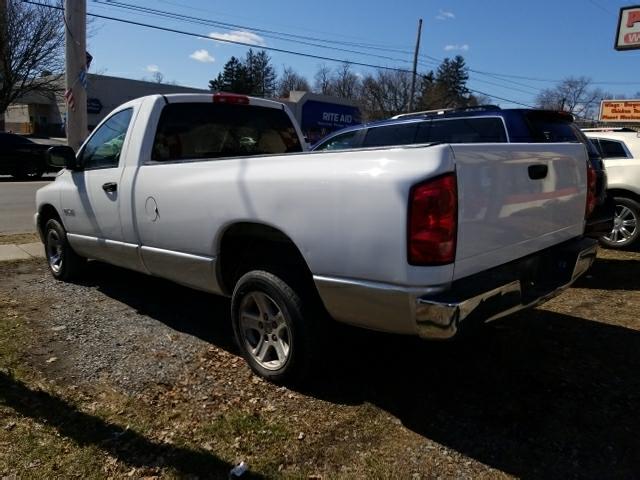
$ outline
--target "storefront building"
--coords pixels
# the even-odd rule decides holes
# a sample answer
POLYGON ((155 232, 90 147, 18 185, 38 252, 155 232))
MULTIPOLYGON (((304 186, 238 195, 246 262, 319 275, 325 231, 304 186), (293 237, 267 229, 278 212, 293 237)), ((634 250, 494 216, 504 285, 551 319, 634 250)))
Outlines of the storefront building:
POLYGON ((291 110, 299 124, 309 144, 313 144, 331 132, 349 126, 361 123, 361 113, 357 105, 350 100, 307 92, 299 91, 292 91, 287 99, 282 100, 291 110))
MULTIPOLYGON (((90 131, 112 110, 127 101, 143 96, 154 94, 187 93, 210 93, 209 90, 198 89, 174 85, 93 74, 88 74, 87 101, 88 125, 90 131)), ((65 79, 61 79, 59 94, 46 95, 35 93, 27 95, 9 106, 5 114, 5 130, 16 133, 58 137, 65 137, 64 127, 67 107, 63 96, 65 79)))

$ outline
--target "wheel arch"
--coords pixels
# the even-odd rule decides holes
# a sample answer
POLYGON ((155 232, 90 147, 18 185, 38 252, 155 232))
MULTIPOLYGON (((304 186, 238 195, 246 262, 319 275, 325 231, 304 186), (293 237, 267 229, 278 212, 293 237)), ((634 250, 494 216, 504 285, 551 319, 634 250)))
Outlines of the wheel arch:
POLYGON ((38 232, 42 240, 44 235, 44 228, 47 222, 51 219, 56 219, 66 228, 62 219, 62 218, 57 210, 51 203, 46 203, 39 206, 38 211, 38 222, 37 226, 38 232))
POLYGON ((296 272, 297 280, 303 280, 306 285, 315 287, 312 274, 305 258, 297 244, 285 233, 277 227, 263 223, 250 221, 241 221, 227 225, 218 237, 216 271, 218 282, 223 292, 228 295, 232 294, 236 281, 250 268, 269 268, 277 273, 286 273, 289 269, 296 272))
POLYGON ((613 197, 623 197, 631 199, 640 204, 640 194, 627 189, 619 188, 610 188, 606 191, 613 197))

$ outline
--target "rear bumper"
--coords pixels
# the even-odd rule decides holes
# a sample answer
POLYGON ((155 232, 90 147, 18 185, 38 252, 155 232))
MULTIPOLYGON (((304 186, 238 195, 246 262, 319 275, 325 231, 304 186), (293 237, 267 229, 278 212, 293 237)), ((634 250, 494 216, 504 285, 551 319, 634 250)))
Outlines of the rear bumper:
POLYGON ((589 269, 596 257, 597 249, 597 241, 590 239, 572 241, 488 271, 454 282, 448 292, 434 296, 424 296, 416 299, 416 319, 419 335, 424 338, 435 339, 444 339, 452 337, 460 331, 478 324, 498 319, 524 309, 538 305, 559 294, 589 269))
POLYGON ((615 209, 615 203, 612 197, 608 193, 603 203, 597 206, 587 220, 585 227, 585 235, 591 238, 598 238, 611 232, 613 228, 615 209))
POLYGON ((314 276, 314 280, 327 310, 336 320, 366 328, 397 333, 417 335, 426 339, 446 339, 454 337, 461 331, 539 304, 562 292, 589 269, 596 257, 597 243, 594 239, 580 238, 556 246, 498 267, 455 281, 448 285, 429 287, 404 287, 382 283, 314 276))

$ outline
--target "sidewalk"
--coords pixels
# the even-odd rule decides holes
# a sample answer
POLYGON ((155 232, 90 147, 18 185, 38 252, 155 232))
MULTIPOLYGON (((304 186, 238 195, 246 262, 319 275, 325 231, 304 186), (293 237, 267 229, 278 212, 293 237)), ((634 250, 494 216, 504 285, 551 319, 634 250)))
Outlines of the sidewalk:
POLYGON ((6 261, 25 260, 36 258, 44 258, 44 248, 42 243, 38 242, 33 243, 0 245, 0 262, 6 261))

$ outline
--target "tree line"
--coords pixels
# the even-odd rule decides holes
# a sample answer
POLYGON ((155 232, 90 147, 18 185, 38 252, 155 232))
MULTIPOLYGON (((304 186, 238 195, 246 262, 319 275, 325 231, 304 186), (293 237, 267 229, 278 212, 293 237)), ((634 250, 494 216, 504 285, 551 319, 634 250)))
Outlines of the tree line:
MULTIPOLYGON (((356 72, 351 64, 346 62, 333 69, 325 64, 319 65, 312 83, 289 66, 284 66, 279 76, 268 54, 263 50, 257 52, 250 48, 244 58, 230 57, 217 77, 209 81, 209 88, 213 91, 230 92, 262 97, 288 98, 291 91, 306 91, 353 100, 358 104, 367 120, 385 118, 407 111, 410 99, 411 73, 404 71, 381 69, 363 75, 356 72)), ((463 57, 457 55, 454 59, 445 58, 436 70, 418 76, 413 102, 415 109, 426 110, 442 108, 473 106, 487 100, 474 95, 467 89, 468 70, 463 57)))

